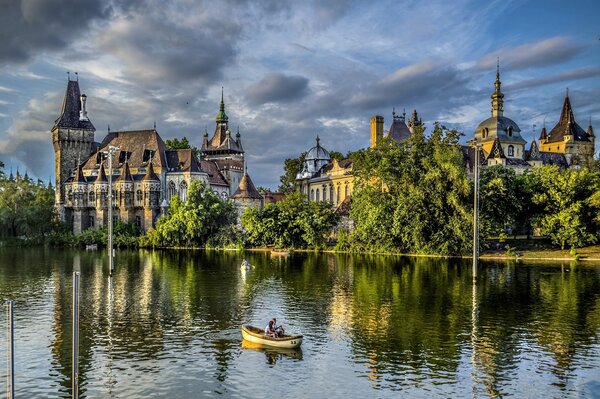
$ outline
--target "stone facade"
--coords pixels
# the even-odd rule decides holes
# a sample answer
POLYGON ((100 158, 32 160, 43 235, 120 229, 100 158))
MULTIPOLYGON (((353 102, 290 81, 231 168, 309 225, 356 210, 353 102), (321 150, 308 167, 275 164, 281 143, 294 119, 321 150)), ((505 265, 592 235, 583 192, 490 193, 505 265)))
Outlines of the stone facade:
POLYGON ((52 132, 56 161, 56 205, 62 220, 70 222, 76 234, 88 228, 101 227, 107 224, 109 184, 112 179, 113 218, 136 224, 143 231, 153 227, 158 217, 165 212, 168 202, 174 195, 186 202, 188 188, 192 181, 199 180, 205 183, 223 200, 228 200, 238 187, 243 177, 244 152, 238 130, 235 141, 231 140, 223 99, 217 116, 215 134, 209 144, 206 131, 200 159, 191 149, 169 150, 156 129, 118 132, 109 132, 100 143, 95 141, 95 129, 87 115, 86 104, 87 96, 81 94, 78 81, 69 80, 61 114, 55 123, 52 132), (107 155, 110 147, 118 147, 109 166, 107 155))

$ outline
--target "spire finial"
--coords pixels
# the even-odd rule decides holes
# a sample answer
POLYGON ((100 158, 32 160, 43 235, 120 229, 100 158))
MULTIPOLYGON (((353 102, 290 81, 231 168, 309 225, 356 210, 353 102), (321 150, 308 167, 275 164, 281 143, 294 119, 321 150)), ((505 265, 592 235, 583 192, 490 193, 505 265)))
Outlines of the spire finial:
POLYGON ((156 121, 154 121, 153 126, 153 127, 156 132, 156 121))
POLYGON ((499 69, 499 55, 497 58, 497 80, 499 80, 499 74, 500 76, 499 69))
POLYGON ((567 86, 566 91, 566 97, 569 97, 569 89, 567 86))
POLYGON ((225 108, 224 101, 224 87, 222 86, 221 100, 220 105, 220 111, 223 112, 224 112, 225 108))
POLYGON ((67 71, 68 81, 70 81, 70 71, 67 71))
POLYGON ((317 145, 318 147, 320 142, 320 137, 317 135, 316 139, 317 145))
POLYGON ((76 78, 77 83, 78 81, 78 72, 75 72, 76 78))
POLYGON ((395 108, 396 107, 393 107, 393 110, 392 115, 394 119, 396 117, 395 108))
POLYGON ((543 127, 545 130, 546 126, 546 116, 544 116, 543 121, 543 127))
POLYGON ((108 133, 110 133, 111 129, 110 130, 110 125, 109 123, 107 129, 108 133))
POLYGON ((592 126, 592 118, 591 113, 590 111, 589 120, 589 126, 592 126))

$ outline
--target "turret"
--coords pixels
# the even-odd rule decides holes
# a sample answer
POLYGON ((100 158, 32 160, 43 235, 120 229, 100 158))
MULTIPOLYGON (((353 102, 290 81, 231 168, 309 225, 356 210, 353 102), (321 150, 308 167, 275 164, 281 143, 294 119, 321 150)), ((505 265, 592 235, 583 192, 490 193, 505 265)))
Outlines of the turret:
POLYGON ((497 66, 497 71, 495 85, 495 92, 491 95, 492 103, 492 116, 494 117, 499 116, 503 116, 503 101, 504 95, 501 91, 501 85, 499 69, 499 60, 497 66))

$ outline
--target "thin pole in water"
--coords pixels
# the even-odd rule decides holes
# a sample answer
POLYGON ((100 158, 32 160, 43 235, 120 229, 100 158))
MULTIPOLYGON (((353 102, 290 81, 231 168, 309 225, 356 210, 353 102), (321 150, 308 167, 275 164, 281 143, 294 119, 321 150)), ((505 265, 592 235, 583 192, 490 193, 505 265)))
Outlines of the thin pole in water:
POLYGON ((112 158, 116 151, 119 151, 119 148, 113 146, 109 146, 108 151, 108 161, 109 167, 108 186, 108 245, 109 267, 109 275, 112 276, 114 269, 114 261, 113 238, 113 202, 112 179, 113 175, 112 168, 112 158))
POLYGON ((7 350, 7 366, 8 371, 7 378, 7 399, 14 399, 14 331, 14 305, 12 300, 6 301, 7 313, 8 326, 7 343, 8 341, 7 350))
POLYGON ((477 282, 478 274, 479 241, 479 154, 480 144, 475 143, 474 178, 474 217, 473 240, 473 265, 472 267, 473 281, 474 285, 477 282))
POLYGON ((78 364, 79 350, 78 346, 79 342, 79 284, 80 272, 73 272, 73 329, 72 352, 72 395, 73 399, 78 399, 79 388, 78 381, 78 364))

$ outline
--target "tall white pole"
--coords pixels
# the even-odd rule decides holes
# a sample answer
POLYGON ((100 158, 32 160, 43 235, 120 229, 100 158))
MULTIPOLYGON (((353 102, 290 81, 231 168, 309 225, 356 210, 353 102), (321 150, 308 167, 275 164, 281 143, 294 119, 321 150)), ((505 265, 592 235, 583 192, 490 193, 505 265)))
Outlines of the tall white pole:
POLYGON ((113 200, 112 179, 113 175, 112 168, 112 158, 115 152, 119 150, 119 148, 113 146, 109 146, 108 153, 109 174, 108 179, 108 244, 109 271, 109 275, 113 276, 112 275, 114 271, 114 261, 113 238, 113 218, 112 214, 113 210, 113 200))
POLYGON ((9 299, 6 303, 7 311, 8 328, 7 341, 7 361, 8 365, 7 384, 7 399, 14 399, 14 314, 13 301, 9 299))
POLYGON ((474 285, 477 282, 478 274, 479 241, 479 145, 475 142, 474 179, 474 217, 473 240, 473 265, 472 267, 473 281, 474 285))
POLYGON ((79 284, 80 272, 73 272, 73 320, 72 325, 73 327, 72 336, 72 395, 73 399, 78 399, 79 395, 78 374, 79 341, 79 284))

